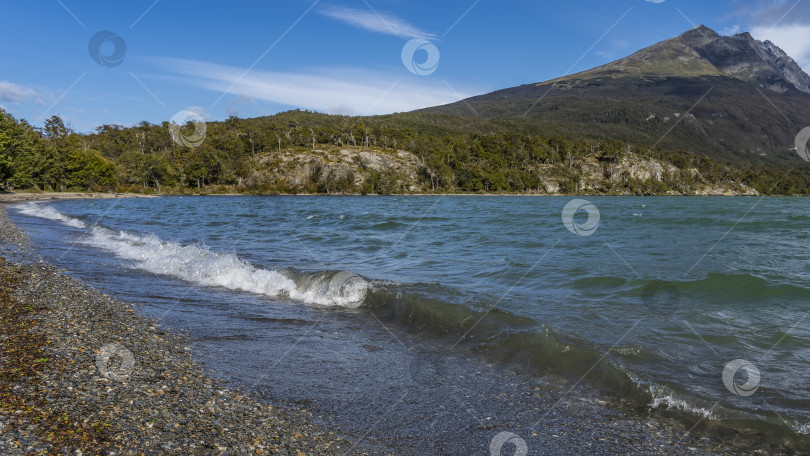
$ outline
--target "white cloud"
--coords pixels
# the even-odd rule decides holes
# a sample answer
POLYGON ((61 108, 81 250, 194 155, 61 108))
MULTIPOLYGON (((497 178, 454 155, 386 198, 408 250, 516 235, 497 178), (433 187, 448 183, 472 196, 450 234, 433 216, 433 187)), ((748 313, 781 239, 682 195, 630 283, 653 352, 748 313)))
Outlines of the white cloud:
POLYGON ((246 74, 243 68, 199 61, 172 58, 156 59, 157 64, 177 75, 169 78, 217 92, 227 92, 242 99, 253 99, 333 114, 348 114, 367 115, 400 112, 454 102, 478 92, 466 90, 460 87, 450 87, 441 80, 431 78, 415 79, 409 75, 405 76, 352 69, 325 69, 312 73, 291 73, 252 71, 246 74))
POLYGON ((779 25, 773 28, 765 26, 756 26, 751 31, 752 36, 760 41, 769 40, 781 48, 797 62, 806 72, 810 72, 810 25, 797 24, 779 25))
POLYGON ((361 29, 373 32, 391 35, 406 39, 418 38, 431 39, 435 39, 436 35, 422 30, 415 26, 399 18, 393 16, 378 14, 375 12, 342 7, 332 7, 319 12, 324 15, 361 29))
POLYGON ((0 81, 0 101, 15 103, 19 103, 29 101, 33 101, 40 105, 43 105, 42 94, 31 88, 17 84, 12 83, 8 81, 0 81))
POLYGON ((731 26, 727 26, 720 30, 719 34, 725 36, 732 36, 737 34, 740 33, 741 27, 738 25, 735 25, 731 26))
POLYGON ((734 0, 736 7, 731 8, 732 14, 744 18, 748 18, 751 24, 758 26, 766 26, 771 27, 775 25, 807 22, 810 17, 810 3, 805 1, 787 0, 734 0))
POLYGON ((213 116, 209 113, 201 106, 193 105, 195 106, 190 106, 185 108, 186 111, 192 112, 198 115, 206 121, 209 121, 213 119, 213 116))

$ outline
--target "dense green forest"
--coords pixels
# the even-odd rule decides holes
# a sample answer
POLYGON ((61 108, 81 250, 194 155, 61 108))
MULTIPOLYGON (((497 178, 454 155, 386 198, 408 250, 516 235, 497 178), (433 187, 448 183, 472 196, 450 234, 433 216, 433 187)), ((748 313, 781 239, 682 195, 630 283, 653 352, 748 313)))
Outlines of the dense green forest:
MULTIPOLYGON (((76 133, 57 116, 48 117, 42 128, 36 128, 0 109, 0 184, 7 190, 78 191, 113 191, 175 193, 238 192, 251 193, 381 193, 434 192, 547 193, 546 181, 553 180, 560 193, 645 194, 691 194, 701 185, 732 188, 742 185, 764 194, 809 194, 810 176, 807 167, 785 168, 764 166, 748 167, 723 163, 692 153, 638 147, 618 141, 589 138, 544 137, 524 132, 505 122, 438 114, 411 113, 368 117, 333 116, 303 111, 290 111, 272 116, 250 119, 231 117, 225 121, 208 123, 206 137, 198 147, 185 147, 172 139, 168 122, 157 125, 145 121, 131 127, 104 124, 91 134, 76 133), (369 150, 384 158, 406 150, 419 159, 412 177, 370 168, 358 160, 350 173, 331 174, 329 153, 307 165, 305 181, 284 180, 283 175, 295 165, 273 160, 274 156, 343 150, 369 150), (611 165, 624 163, 628 160, 656 160, 678 169, 654 179, 633 179, 628 173, 614 177, 611 165), (598 170, 600 185, 589 184, 582 174, 589 166, 598 170), (282 178, 262 179, 269 166, 282 178)), ((190 134, 194 125, 183 126, 184 134, 190 134)))

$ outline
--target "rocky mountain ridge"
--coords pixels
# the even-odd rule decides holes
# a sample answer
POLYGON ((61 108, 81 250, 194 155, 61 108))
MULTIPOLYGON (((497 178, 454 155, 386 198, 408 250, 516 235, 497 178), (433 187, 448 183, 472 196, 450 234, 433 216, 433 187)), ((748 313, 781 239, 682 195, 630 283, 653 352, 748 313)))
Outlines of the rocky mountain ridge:
POLYGON ((755 40, 749 31, 732 36, 721 36, 705 26, 699 26, 676 38, 689 45, 702 57, 726 74, 752 84, 779 92, 783 92, 791 87, 805 93, 810 93, 810 77, 799 67, 797 63, 780 48, 771 42, 755 40))
POLYGON ((698 26, 674 38, 660 42, 636 52, 629 56, 596 68, 569 76, 556 79, 548 82, 583 81, 600 77, 643 77, 647 76, 668 77, 728 76, 781 93, 789 89, 794 89, 810 94, 810 78, 792 58, 772 42, 755 40, 750 33, 746 32, 731 36, 722 36, 704 26, 698 26))

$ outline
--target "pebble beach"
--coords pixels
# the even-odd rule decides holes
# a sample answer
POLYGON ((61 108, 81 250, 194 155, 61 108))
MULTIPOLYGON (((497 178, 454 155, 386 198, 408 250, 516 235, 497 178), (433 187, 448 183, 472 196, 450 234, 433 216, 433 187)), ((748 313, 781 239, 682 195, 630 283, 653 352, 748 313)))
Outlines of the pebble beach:
POLYGON ((127 455, 188 454, 215 455, 260 454, 318 455, 354 453, 351 443, 311 423, 307 410, 281 409, 227 387, 206 376, 202 368, 192 360, 185 336, 161 331, 158 322, 138 314, 133 307, 92 289, 38 259, 30 249, 26 235, 8 220, 3 209, 0 218, 1 255, 14 257, 16 262, 0 261, 0 454, 116 454, 127 455))

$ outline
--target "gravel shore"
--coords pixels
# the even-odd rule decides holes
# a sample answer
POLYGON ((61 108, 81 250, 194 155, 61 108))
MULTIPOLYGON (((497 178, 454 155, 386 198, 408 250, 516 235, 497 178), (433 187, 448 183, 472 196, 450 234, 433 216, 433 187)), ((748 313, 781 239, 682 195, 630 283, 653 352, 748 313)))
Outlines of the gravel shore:
POLYGON ((185 337, 162 331, 157 322, 136 313, 131 305, 117 301, 69 277, 38 259, 29 249, 26 236, 5 216, 4 207, 0 207, 0 254, 15 260, 14 264, 0 257, 0 454, 121 454, 125 455, 156 454, 210 455, 263 454, 319 455, 360 452, 348 441, 310 422, 308 411, 271 406, 211 380, 191 358, 185 337))

